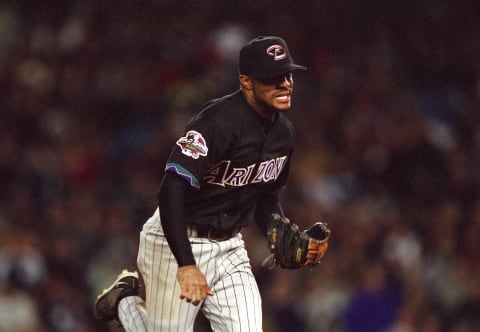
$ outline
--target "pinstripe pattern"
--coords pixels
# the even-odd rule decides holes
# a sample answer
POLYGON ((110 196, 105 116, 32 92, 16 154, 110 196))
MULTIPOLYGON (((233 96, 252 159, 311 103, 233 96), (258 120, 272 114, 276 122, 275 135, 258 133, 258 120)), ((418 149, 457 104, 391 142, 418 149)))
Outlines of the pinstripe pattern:
POLYGON ((127 331, 132 332, 147 332, 147 314, 145 309, 143 300, 139 297, 134 296, 130 296, 122 299, 119 304, 118 309, 118 315, 120 320, 127 331))
POLYGON ((212 242, 207 239, 196 238, 190 237, 192 248, 198 267, 204 274, 215 295, 207 298, 201 306, 194 306, 180 299, 180 288, 177 281, 177 264, 162 232, 158 209, 155 213, 145 224, 141 234, 139 251, 137 262, 145 282, 147 296, 146 301, 148 316, 148 331, 174 331, 178 332, 193 331, 193 325, 199 310, 208 318, 214 331, 262 331, 261 304, 260 296, 256 282, 251 270, 241 233, 226 241, 218 242, 212 242))
POLYGON ((216 297, 205 299, 204 312, 206 317, 210 319, 211 324, 215 331, 261 331, 261 301, 257 285, 254 277, 251 271, 246 251, 243 247, 243 241, 235 238, 231 246, 227 245, 216 260, 218 263, 218 270, 219 278, 213 287, 216 297), (237 240, 242 242, 242 246, 237 246, 236 242, 237 240))

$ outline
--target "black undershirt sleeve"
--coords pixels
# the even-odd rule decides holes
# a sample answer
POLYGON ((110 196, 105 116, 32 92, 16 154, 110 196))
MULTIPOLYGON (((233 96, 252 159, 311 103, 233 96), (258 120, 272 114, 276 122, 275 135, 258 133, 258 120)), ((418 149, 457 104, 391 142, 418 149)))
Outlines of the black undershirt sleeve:
POLYGON ((276 213, 283 217, 285 217, 283 210, 279 201, 279 195, 282 189, 286 184, 289 172, 290 164, 290 157, 288 160, 285 170, 281 173, 280 177, 276 183, 272 186, 265 190, 260 196, 260 198, 257 203, 254 216, 255 222, 262 233, 266 236, 267 230, 268 225, 272 214, 276 213))
POLYGON ((255 222, 262 233, 266 236, 267 228, 268 224, 273 213, 277 213, 282 216, 284 216, 283 211, 279 202, 279 193, 277 190, 276 192, 268 193, 262 196, 256 206, 254 218, 255 222))
POLYGON ((187 229, 187 221, 185 197, 190 190, 195 190, 186 181, 176 174, 168 172, 166 172, 159 189, 157 196, 158 200, 162 227, 167 241, 173 254, 177 261, 179 267, 196 264, 192 251, 191 245, 188 238, 187 229))

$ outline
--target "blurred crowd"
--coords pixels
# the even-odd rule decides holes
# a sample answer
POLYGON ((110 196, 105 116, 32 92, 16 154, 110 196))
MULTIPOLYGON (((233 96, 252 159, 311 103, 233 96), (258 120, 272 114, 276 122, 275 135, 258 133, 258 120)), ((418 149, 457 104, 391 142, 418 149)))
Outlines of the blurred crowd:
MULTIPOLYGON (((19 332, 120 331, 115 322, 109 325, 93 320, 92 307, 96 294, 110 283, 122 268, 135 269, 138 234, 145 219, 154 211, 165 160, 187 120, 204 101, 238 89, 237 53, 241 45, 259 34, 281 35, 286 40, 296 62, 308 66, 310 71, 295 74, 294 105, 289 115, 296 127, 298 140, 289 182, 281 197, 286 214, 303 229, 318 220, 327 221, 332 230, 331 245, 322 265, 312 270, 269 270, 260 264, 268 254, 265 241, 253 225, 243 232, 263 298, 265 331, 427 332, 442 331, 467 332, 480 331, 480 93, 480 4, 475 1, 390 1, 275 1, 271 0, 223 1, 123 0, 117 1, 17 0, 0 3, 0 331, 19 332)), ((208 325, 200 316, 195 331, 209 331, 208 325)))

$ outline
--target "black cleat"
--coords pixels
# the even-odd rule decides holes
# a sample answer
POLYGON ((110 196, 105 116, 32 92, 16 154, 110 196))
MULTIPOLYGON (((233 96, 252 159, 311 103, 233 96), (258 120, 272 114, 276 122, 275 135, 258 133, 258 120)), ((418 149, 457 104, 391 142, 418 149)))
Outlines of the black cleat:
POLYGON ((130 272, 124 269, 118 276, 117 278, 109 288, 104 289, 102 293, 98 295, 94 305, 94 315, 96 319, 104 321, 118 320, 117 308, 121 299, 128 296, 135 296, 139 294, 139 281, 138 272, 130 272))

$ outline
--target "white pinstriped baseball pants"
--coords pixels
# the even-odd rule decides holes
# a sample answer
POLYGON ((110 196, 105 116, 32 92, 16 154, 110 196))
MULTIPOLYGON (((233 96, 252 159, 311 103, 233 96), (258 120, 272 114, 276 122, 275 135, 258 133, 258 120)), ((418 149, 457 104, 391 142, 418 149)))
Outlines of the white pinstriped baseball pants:
MULTIPOLYGON (((193 253, 199 269, 203 272, 211 289, 216 293, 212 296, 208 296, 198 307, 179 299, 180 289, 177 279, 177 263, 169 247, 162 231, 158 208, 154 214, 145 224, 141 233, 139 251, 137 260, 138 268, 144 279, 146 290, 146 301, 148 320, 148 331, 193 331, 194 321, 200 309, 210 322, 213 331, 238 331, 253 332, 262 331, 262 317, 261 300, 257 284, 252 272, 241 233, 225 241, 215 242, 207 239, 190 237, 193 253)), ((129 331, 128 327, 124 325, 125 329, 129 331)))

